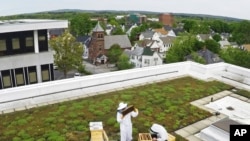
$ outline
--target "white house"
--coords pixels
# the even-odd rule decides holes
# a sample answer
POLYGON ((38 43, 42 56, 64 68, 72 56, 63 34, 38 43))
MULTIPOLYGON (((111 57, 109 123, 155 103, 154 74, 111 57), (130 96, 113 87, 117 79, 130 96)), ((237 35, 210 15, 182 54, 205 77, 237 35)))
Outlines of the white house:
POLYGON ((154 66, 158 65, 162 65, 163 63, 163 61, 159 54, 155 51, 152 51, 149 47, 145 47, 142 54, 142 67, 154 66))
POLYGON ((175 33, 171 28, 170 32, 169 30, 167 36, 177 37, 176 36, 176 34, 175 33))
POLYGON ((129 37, 131 34, 132 29, 138 27, 137 24, 135 24, 131 26, 126 33, 129 37))
POLYGON ((142 66, 142 55, 144 48, 142 47, 136 47, 132 50, 127 50, 129 49, 124 50, 124 53, 129 56, 130 60, 131 63, 134 64, 135 69, 136 68, 141 68, 142 66))
POLYGON ((206 40, 213 39, 211 35, 209 34, 199 34, 195 37, 199 40, 198 41, 204 42, 206 40))
POLYGON ((155 39, 159 38, 157 36, 159 35, 155 32, 150 30, 146 30, 146 31, 141 33, 139 36, 139 40, 145 40, 146 39, 153 40, 153 37, 155 39))
POLYGON ((170 47, 174 46, 173 45, 173 41, 174 41, 176 37, 172 36, 168 36, 166 37, 160 37, 160 41, 159 42, 160 48, 159 52, 162 52, 160 53, 168 51, 170 47))
POLYGON ((226 40, 221 40, 223 41, 219 41, 220 47, 222 48, 226 48, 230 46, 231 46, 230 42, 229 42, 226 40))

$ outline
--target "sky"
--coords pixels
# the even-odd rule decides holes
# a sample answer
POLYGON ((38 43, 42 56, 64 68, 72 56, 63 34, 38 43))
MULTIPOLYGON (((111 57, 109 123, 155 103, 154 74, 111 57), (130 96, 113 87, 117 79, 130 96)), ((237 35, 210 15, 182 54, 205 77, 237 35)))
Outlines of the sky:
POLYGON ((249 6, 250 4, 250 0, 1 0, 0 7, 0 16, 4 16, 11 15, 27 13, 40 12, 53 10, 64 9, 71 9, 94 10, 133 10, 146 11, 161 12, 180 13, 199 14, 203 14, 220 16, 224 16, 250 20, 250 10, 249 6))

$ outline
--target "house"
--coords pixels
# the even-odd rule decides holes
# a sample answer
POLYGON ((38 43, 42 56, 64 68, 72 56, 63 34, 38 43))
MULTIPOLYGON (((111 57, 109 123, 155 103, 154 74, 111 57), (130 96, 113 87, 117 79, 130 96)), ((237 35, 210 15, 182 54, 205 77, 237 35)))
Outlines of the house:
POLYGON ((124 53, 129 56, 131 64, 132 62, 136 68, 152 66, 158 65, 162 65, 163 63, 163 61, 159 54, 155 51, 153 51, 149 48, 151 47, 137 47, 133 50, 125 50, 124 53))
POLYGON ((105 31, 107 35, 111 35, 111 33, 114 28, 111 24, 107 24, 106 26, 106 30, 105 31))
MULTIPOLYGON (((198 55, 204 59, 206 64, 210 64, 214 63, 223 62, 223 60, 216 54, 215 54, 209 50, 205 48, 203 49, 202 49, 198 51, 197 52, 198 55)), ((187 59, 185 60, 193 61, 193 59, 192 55, 189 55, 185 57, 187 59)))
POLYGON ((230 33, 222 33, 220 34, 221 40, 225 41, 229 41, 228 40, 230 37, 231 36, 230 33))
POLYGON ((91 37, 87 35, 85 36, 80 36, 76 38, 77 41, 82 43, 83 45, 84 52, 83 53, 82 57, 83 59, 87 59, 89 55, 88 47, 91 39, 91 37))
POLYGON ((126 33, 129 37, 131 35, 131 31, 134 30, 132 29, 138 27, 137 24, 132 24, 134 25, 130 26, 126 33))
POLYGON ((213 39, 211 35, 209 34, 198 34, 196 37, 198 41, 204 42, 206 40, 213 39))
POLYGON ((121 48, 121 49, 125 50, 126 49, 131 49, 132 46, 129 39, 127 35, 114 35, 104 36, 104 32, 105 32, 98 22, 94 29, 92 30, 92 34, 91 39, 89 45, 89 55, 88 59, 94 63, 92 64, 101 63, 106 63, 107 61, 107 53, 111 46, 115 44, 119 44, 121 48))
POLYGON ((165 37, 160 37, 160 39, 159 43, 161 47, 159 51, 159 52, 163 53, 161 52, 165 52, 169 50, 169 48, 173 46, 173 43, 176 38, 176 37, 171 36, 167 36, 165 37))
POLYGON ((244 50, 250 51, 250 44, 244 44, 244 46, 243 44, 241 48, 244 50))
POLYGON ((158 53, 159 52, 153 51, 148 47, 145 47, 142 54, 142 67, 146 67, 151 66, 161 65, 163 64, 163 60, 162 59, 158 53))
POLYGON ((176 35, 173 29, 169 31, 168 32, 167 36, 177 37, 176 36, 176 35))
POLYGON ((155 35, 157 34, 153 31, 151 30, 146 30, 146 31, 141 33, 139 36, 139 40, 144 40, 145 39, 152 40, 152 39, 157 37, 154 37, 159 35, 155 35))
POLYGON ((230 46, 231 46, 230 42, 229 42, 226 40, 223 40, 219 41, 219 43, 221 48, 226 48, 230 46))
POLYGON ((133 64, 135 68, 141 68, 142 66, 142 55, 144 48, 142 47, 135 47, 133 50, 129 50, 129 49, 124 50, 124 52, 128 57, 129 55, 130 62, 133 64))
POLYGON ((54 76, 53 64, 54 62, 53 53, 48 44, 49 36, 48 30, 52 29, 63 28, 68 28, 68 21, 64 20, 44 20, 24 19, 22 20, 14 20, 2 21, 0 25, 0 63, 1 61, 0 70, 0 89, 2 89, 20 86, 49 81, 54 81, 54 76))
POLYGON ((157 29, 153 29, 151 30, 157 33, 159 37, 163 37, 168 35, 168 31, 167 31, 163 28, 159 28, 157 29))

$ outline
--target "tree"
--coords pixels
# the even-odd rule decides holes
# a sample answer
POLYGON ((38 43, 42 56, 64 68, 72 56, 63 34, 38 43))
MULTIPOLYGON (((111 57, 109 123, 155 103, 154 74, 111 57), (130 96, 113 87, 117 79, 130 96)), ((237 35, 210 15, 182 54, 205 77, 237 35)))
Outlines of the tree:
POLYGON ((123 32, 122 28, 119 26, 117 26, 112 33, 112 35, 124 35, 126 33, 124 32, 123 32))
POLYGON ((250 69, 250 53, 249 51, 245 51, 241 49, 237 48, 229 47, 220 51, 220 56, 225 62, 236 65, 244 67, 250 69))
POLYGON ((232 35, 232 40, 237 42, 237 43, 241 45, 241 44, 245 44, 250 43, 250 22, 248 21, 241 21, 241 22, 235 25, 234 26, 233 32, 232 35))
POLYGON ((108 51, 107 56, 110 63, 117 63, 120 55, 122 54, 122 52, 121 48, 119 44, 115 44, 113 45, 112 45, 108 51))
POLYGON ((77 14, 74 16, 73 17, 70 21, 70 28, 71 32, 75 34, 76 36, 87 35, 89 34, 92 28, 92 23, 89 16, 90 15, 84 14, 80 13, 82 14, 77 14))
POLYGON ((54 63, 58 66, 58 70, 63 71, 65 79, 67 77, 67 73, 71 70, 77 69, 82 67, 83 64, 82 63, 83 45, 80 43, 75 41, 77 40, 67 31, 65 31, 62 35, 52 39, 49 42, 50 47, 55 51, 54 58, 54 63))
POLYGON ((194 62, 196 62, 202 64, 206 64, 206 62, 204 58, 200 56, 199 55, 198 53, 194 52, 193 53, 192 51, 191 56, 194 62))
POLYGON ((206 40, 205 43, 206 48, 213 52, 214 53, 218 54, 220 52, 221 48, 220 49, 220 44, 218 43, 214 40, 206 40))
POLYGON ((166 54, 166 62, 169 63, 184 61, 185 56, 189 55, 194 49, 195 44, 197 41, 195 37, 189 34, 185 35, 176 38, 173 44, 173 45, 166 54))
POLYGON ((134 65, 133 64, 129 62, 129 57, 127 55, 123 54, 121 54, 117 63, 117 66, 119 70, 123 70, 133 68, 134 65))
POLYGON ((221 40, 221 36, 219 34, 215 34, 213 37, 214 40, 218 42, 221 40))

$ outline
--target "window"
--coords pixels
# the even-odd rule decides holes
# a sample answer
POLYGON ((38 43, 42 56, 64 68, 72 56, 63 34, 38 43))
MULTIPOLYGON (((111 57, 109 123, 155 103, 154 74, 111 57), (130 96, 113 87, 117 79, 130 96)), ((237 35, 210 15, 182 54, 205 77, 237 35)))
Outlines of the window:
POLYGON ((154 58, 154 61, 158 61, 158 58, 154 58))
POLYGON ((6 70, 1 72, 2 74, 3 88, 7 88, 12 87, 11 77, 10 72, 10 70, 6 70))
POLYGON ((28 74, 29 78, 29 82, 30 84, 35 83, 37 83, 37 78, 36 67, 34 66, 30 67, 28 67, 28 72, 29 70, 28 74))
POLYGON ((26 40, 25 42, 26 46, 27 47, 33 47, 34 45, 33 37, 26 37, 25 41, 26 40))
POLYGON ((144 62, 146 64, 150 64, 150 60, 149 59, 145 59, 144 62))
POLYGON ((12 41, 12 48, 15 49, 20 49, 20 47, 19 38, 13 38, 12 41))
POLYGON ((15 74, 16 82, 17 86, 24 85, 25 85, 24 76, 23 72, 23 68, 18 68, 20 69, 15 69, 15 74))
POLYGON ((6 41, 2 39, 0 41, 0 51, 6 51, 6 41))
POLYGON ((40 41, 45 41, 46 40, 45 36, 39 36, 38 39, 40 41))
POLYGON ((103 38, 103 34, 97 34, 98 38, 103 38))
POLYGON ((45 81, 49 81, 50 79, 49 74, 49 70, 42 70, 42 77, 43 83, 45 81))

